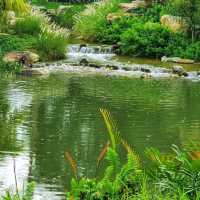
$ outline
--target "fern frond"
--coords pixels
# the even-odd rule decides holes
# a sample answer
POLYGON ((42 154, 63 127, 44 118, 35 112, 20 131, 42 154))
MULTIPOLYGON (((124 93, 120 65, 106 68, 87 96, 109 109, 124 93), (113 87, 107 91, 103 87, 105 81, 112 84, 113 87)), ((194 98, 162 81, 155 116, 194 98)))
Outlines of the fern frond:
POLYGON ((139 170, 141 167, 141 163, 139 155, 135 152, 133 148, 128 144, 128 142, 121 138, 121 142, 124 147, 125 148, 127 152, 129 157, 130 157, 134 164, 135 165, 134 168, 139 170))
POLYGON ((108 150, 110 144, 109 140, 102 150, 99 155, 97 161, 97 169, 99 167, 100 163, 104 158, 108 150))
POLYGON ((113 149, 116 149, 116 146, 117 142, 121 141, 120 140, 120 134, 118 130, 115 122, 112 117, 110 113, 107 109, 100 109, 100 111, 102 115, 108 131, 110 137, 111 145, 113 149))
POLYGON ((70 152, 66 152, 66 158, 69 162, 73 172, 75 178, 77 179, 77 164, 75 160, 73 158, 70 152))

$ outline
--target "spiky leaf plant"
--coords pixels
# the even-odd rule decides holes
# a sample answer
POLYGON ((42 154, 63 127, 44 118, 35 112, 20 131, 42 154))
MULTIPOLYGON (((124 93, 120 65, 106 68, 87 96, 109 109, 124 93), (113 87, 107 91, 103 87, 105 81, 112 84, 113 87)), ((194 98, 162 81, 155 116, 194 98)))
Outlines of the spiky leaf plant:
POLYGON ((0 2, 1 2, 3 6, 3 10, 6 11, 13 11, 19 14, 23 13, 27 13, 29 11, 30 7, 26 1, 27 0, 0 0, 0 2))

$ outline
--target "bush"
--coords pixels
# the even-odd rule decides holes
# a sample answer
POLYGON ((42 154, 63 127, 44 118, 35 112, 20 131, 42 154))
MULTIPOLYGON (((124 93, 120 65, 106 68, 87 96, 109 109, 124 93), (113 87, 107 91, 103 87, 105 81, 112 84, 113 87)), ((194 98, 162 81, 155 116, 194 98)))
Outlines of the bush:
POLYGON ((193 43, 187 47, 186 51, 185 52, 185 57, 188 58, 193 59, 197 61, 200 61, 200 41, 193 43))
POLYGON ((82 37, 83 39, 91 41, 99 41, 103 39, 104 37, 104 32, 107 28, 108 23, 106 18, 109 13, 117 12, 118 8, 118 0, 106 0, 108 1, 104 1, 97 4, 88 5, 86 9, 81 13, 80 14, 75 16, 75 21, 74 30, 75 34, 76 34, 82 37))
POLYGON ((66 51, 66 47, 68 43, 68 34, 64 29, 60 29, 56 30, 56 27, 52 27, 52 26, 50 27, 44 27, 39 36, 37 42, 37 49, 39 50, 43 60, 49 59, 52 60, 58 59, 62 59, 65 57, 66 51))
POLYGON ((66 9, 55 17, 55 22, 64 27, 71 29, 73 27, 74 23, 74 16, 82 11, 86 7, 82 4, 77 4, 79 5, 73 5, 73 6, 66 9))
POLYGON ((13 51, 21 51, 31 49, 36 47, 36 40, 35 38, 30 36, 26 36, 20 37, 12 35, 0 35, 0 55, 2 55, 6 53, 6 52, 13 51))
POLYGON ((1 58, 0 56, 0 73, 9 74, 16 73, 20 72, 23 66, 22 65, 22 64, 16 62, 12 63, 4 63, 1 58))
POLYGON ((123 54, 127 54, 137 56, 159 57, 160 57, 166 54, 165 49, 171 36, 171 34, 169 30, 156 23, 145 23, 147 24, 136 23, 130 28, 122 34, 121 38, 121 42, 122 44, 121 49, 123 54))
POLYGON ((27 34, 35 36, 39 35, 40 32, 42 27, 43 21, 43 19, 39 16, 26 16, 25 18, 18 20, 17 21, 14 27, 14 29, 17 35, 18 34, 27 34))
POLYGON ((106 29, 102 32, 101 33, 103 36, 100 41, 100 42, 104 42, 112 44, 115 44, 119 42, 120 40, 121 34, 133 25, 134 23, 139 22, 139 19, 135 17, 129 17, 125 16, 113 21, 112 24, 108 24, 106 29))

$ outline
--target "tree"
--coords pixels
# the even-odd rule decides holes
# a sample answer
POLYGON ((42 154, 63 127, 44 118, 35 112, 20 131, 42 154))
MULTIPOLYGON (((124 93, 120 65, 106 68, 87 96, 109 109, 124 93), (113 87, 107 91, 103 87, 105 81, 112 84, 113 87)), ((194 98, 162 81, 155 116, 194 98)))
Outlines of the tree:
POLYGON ((179 16, 184 18, 186 21, 188 25, 188 32, 193 42, 198 36, 199 38, 198 31, 199 27, 200 29, 200 0, 169 0, 169 10, 171 10, 173 15, 179 15, 179 16))

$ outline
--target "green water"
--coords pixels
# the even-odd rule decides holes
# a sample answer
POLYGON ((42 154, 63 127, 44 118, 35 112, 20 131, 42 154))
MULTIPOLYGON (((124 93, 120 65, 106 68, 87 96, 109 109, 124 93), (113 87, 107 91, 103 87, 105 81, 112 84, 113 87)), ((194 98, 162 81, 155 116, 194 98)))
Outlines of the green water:
POLYGON ((191 140, 196 141, 200 140, 200 83, 187 80, 176 79, 156 80, 147 80, 98 76, 62 75, 58 74, 43 78, 25 78, 21 77, 15 78, 0 78, 0 194, 4 189, 12 188, 14 184, 13 167, 13 159, 16 159, 16 166, 18 182, 19 187, 28 181, 33 180, 36 182, 36 188, 34 194, 34 199, 64 199, 63 195, 68 187, 71 174, 70 167, 66 160, 64 155, 67 149, 71 151, 78 163, 79 173, 85 175, 92 177, 95 172, 96 159, 101 149, 108 139, 103 121, 98 108, 105 108, 109 109, 116 121, 123 137, 143 156, 144 149, 149 146, 153 146, 165 151, 169 151, 172 144, 176 144, 182 147, 189 144, 191 140))

